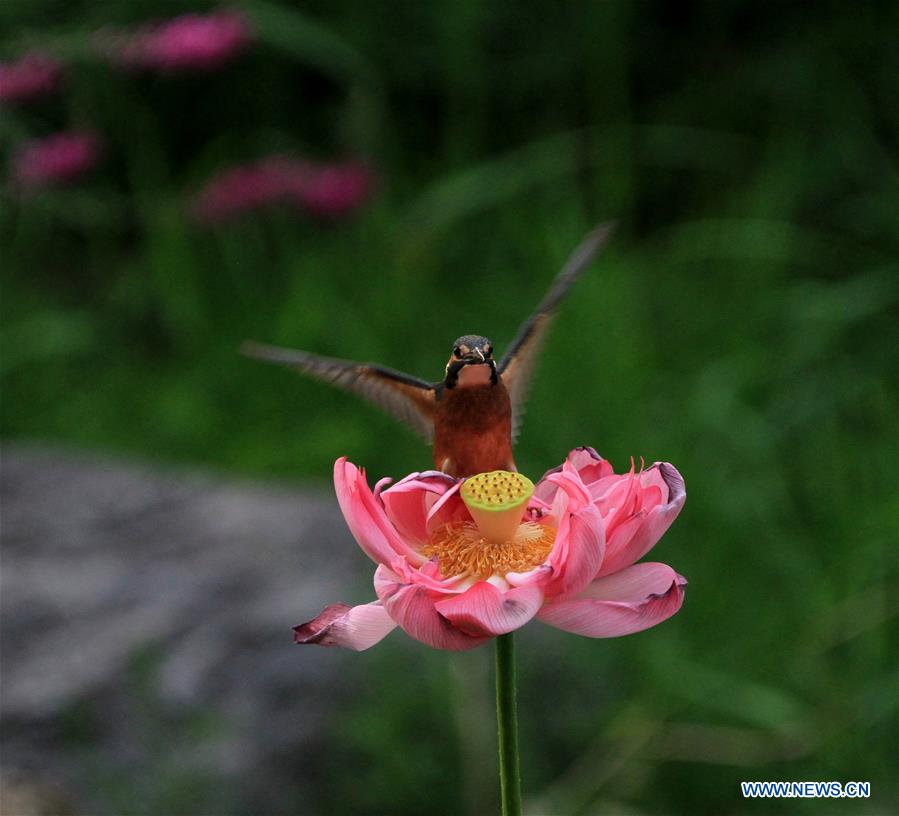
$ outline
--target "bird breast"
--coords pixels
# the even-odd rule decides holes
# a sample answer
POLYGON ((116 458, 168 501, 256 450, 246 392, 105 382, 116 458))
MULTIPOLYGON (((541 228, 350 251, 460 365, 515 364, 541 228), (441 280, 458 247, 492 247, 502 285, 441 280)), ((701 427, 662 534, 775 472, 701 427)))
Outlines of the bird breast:
POLYGON ((444 389, 437 403, 435 417, 434 460, 437 468, 457 477, 466 477, 477 473, 500 469, 514 470, 511 443, 511 404, 508 392, 501 380, 494 385, 489 384, 462 388, 444 389))
POLYGON ((461 368, 458 374, 456 388, 469 388, 487 385, 491 382, 492 374, 492 367, 488 364, 468 364, 461 368))

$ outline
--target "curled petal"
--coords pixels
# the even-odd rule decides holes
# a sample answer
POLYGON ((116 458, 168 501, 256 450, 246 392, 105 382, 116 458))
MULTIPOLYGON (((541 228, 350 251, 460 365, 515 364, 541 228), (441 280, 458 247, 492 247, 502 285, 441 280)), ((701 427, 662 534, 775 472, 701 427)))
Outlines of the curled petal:
POLYGON ((375 490, 375 494, 380 500, 391 522, 403 538, 420 544, 428 537, 428 519, 430 510, 439 499, 457 483, 455 479, 437 471, 430 471, 422 473, 414 473, 387 489, 377 489, 387 480, 381 480, 375 490))
POLYGON ((594 483, 590 491, 596 504, 609 524, 617 523, 633 514, 640 504, 640 500, 642 496, 642 471, 638 474, 632 459, 630 471, 625 474, 615 474, 601 479, 594 483))
POLYGON ((457 628, 435 609, 435 600, 442 596, 417 583, 402 583, 397 575, 381 565, 376 572, 375 584, 378 595, 388 613, 405 632, 415 639, 435 648, 457 651, 472 649, 484 643, 488 638, 469 635, 457 628))
POLYGON ((547 475, 546 481, 557 486, 559 490, 553 500, 553 505, 557 504, 563 492, 568 499, 568 511, 573 512, 590 503, 592 499, 591 494, 581 479, 577 471, 567 460, 560 471, 547 475))
POLYGON ((577 598, 591 598, 604 601, 612 601, 635 602, 651 595, 660 595, 670 587, 671 582, 675 582, 681 587, 686 587, 687 580, 666 564, 655 562, 646 562, 628 567, 614 575, 594 580, 577 598))
POLYGON ((591 447, 581 446, 571 451, 566 459, 578 472, 580 477, 584 483, 588 484, 614 472, 611 464, 600 455, 591 447))
POLYGON ((381 566, 376 570, 374 580, 376 593, 388 575, 387 582, 398 582, 404 584, 414 583, 424 587, 438 595, 453 594, 463 591, 462 587, 470 585, 471 581, 465 576, 456 576, 444 577, 441 573, 436 559, 432 559, 423 563, 420 567, 413 568, 403 559, 397 559, 389 567, 381 566))
POLYGON ((335 490, 340 508, 355 539, 366 554, 377 563, 390 563, 398 556, 404 556, 412 563, 419 564, 424 560, 403 537, 399 535, 368 486, 363 471, 342 457, 335 462, 334 474, 335 490))
POLYGON ((444 598, 435 603, 435 610, 457 628, 475 637, 491 637, 511 632, 527 623, 537 613, 543 602, 543 593, 538 585, 529 584, 503 592, 491 583, 481 580, 462 593, 444 598))
POLYGON ((656 563, 644 563, 631 566, 615 574, 594 580, 585 591, 575 598, 554 601, 544 606, 537 616, 543 622, 566 631, 590 637, 617 637, 650 628, 675 614, 682 605, 686 580, 667 565, 656 563))
POLYGON ((427 527, 429 534, 445 525, 470 519, 470 515, 460 495, 461 480, 454 485, 443 494, 430 508, 427 517, 427 527))
MULTIPOLYGON (((565 464, 577 471, 580 479, 588 486, 599 479, 613 475, 613 469, 610 463, 601 456, 591 447, 581 447, 574 449, 569 453, 565 464)), ((535 496, 546 503, 551 504, 559 485, 547 479, 550 475, 561 472, 565 465, 561 465, 546 472, 535 489, 535 496)))
POLYGON ((376 482, 375 486, 373 491, 375 496, 379 496, 381 492, 387 489, 390 485, 394 481, 393 478, 388 476, 389 477, 383 477, 376 482))
POLYGON ((505 579, 506 583, 511 586, 516 587, 534 584, 544 587, 551 577, 554 571, 552 567, 545 563, 537 567, 523 572, 516 573, 512 572, 506 574, 505 579))
POLYGON ((621 524, 609 538, 606 555, 597 577, 610 575, 633 564, 649 552, 671 525, 683 507, 686 497, 684 481, 680 473, 670 464, 657 462, 643 474, 643 489, 646 493, 646 504, 650 508, 641 510, 633 519, 621 524), (661 489, 661 501, 657 498, 661 489))
POLYGON ((603 562, 605 547, 604 525, 600 513, 591 503, 572 514, 563 513, 554 544, 546 563, 552 570, 551 575, 544 585, 544 592, 548 598, 575 595, 583 590, 596 575, 603 562))
POLYGON ((325 608, 317 617, 306 623, 294 627, 294 642, 298 644, 314 644, 324 646, 339 646, 359 651, 367 649, 379 642, 396 627, 396 623, 388 614, 379 601, 353 607, 343 604, 333 604, 325 608))

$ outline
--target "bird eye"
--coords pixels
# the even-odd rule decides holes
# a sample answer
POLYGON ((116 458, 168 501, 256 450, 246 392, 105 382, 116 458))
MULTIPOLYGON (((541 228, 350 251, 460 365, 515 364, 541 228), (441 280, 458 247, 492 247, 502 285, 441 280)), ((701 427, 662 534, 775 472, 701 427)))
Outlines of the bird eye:
POLYGON ((459 346, 455 346, 453 350, 453 353, 456 358, 461 358, 462 355, 461 350, 459 346))
POLYGON ((484 350, 485 356, 489 358, 492 354, 493 350, 492 346, 488 345, 489 346, 486 346, 484 350))

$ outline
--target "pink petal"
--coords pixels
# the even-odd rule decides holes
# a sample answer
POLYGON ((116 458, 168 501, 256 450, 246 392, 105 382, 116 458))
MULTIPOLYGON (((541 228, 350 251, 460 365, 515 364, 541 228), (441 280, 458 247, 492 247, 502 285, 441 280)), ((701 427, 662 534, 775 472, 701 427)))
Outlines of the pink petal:
MULTIPOLYGON (((660 467, 662 464, 666 465, 666 469, 673 469, 673 466, 667 463, 656 462, 649 468, 643 471, 641 480, 644 490, 650 486, 655 486, 659 488, 662 502, 668 502, 675 492, 668 480, 660 467)), ((678 472, 677 475, 680 479, 679 489, 683 491, 683 479, 678 472)))
POLYGON ((511 586, 516 587, 530 585, 535 585, 540 586, 542 590, 553 574, 553 568, 548 564, 544 564, 535 568, 522 572, 515 573, 511 572, 505 575, 506 582, 511 586))
POLYGON ((603 561, 605 546, 604 525, 599 511, 590 503, 575 513, 563 512, 554 544, 546 563, 552 568, 552 577, 543 585, 547 598, 574 595, 582 591, 596 575, 603 561))
POLYGON ((609 506, 616 506, 620 503, 619 492, 626 492, 627 488, 627 481, 631 475, 630 473, 622 474, 613 474, 602 477, 602 478, 590 484, 589 488, 594 500, 602 510, 607 510, 609 506))
POLYGON ((651 627, 674 615, 682 605, 686 580, 667 565, 656 563, 644 563, 631 566, 613 575, 597 579, 578 597, 550 602, 538 613, 537 618, 543 622, 563 630, 590 637, 614 637, 634 633, 651 627))
MULTIPOLYGON (((603 516, 606 526, 607 556, 625 547, 642 524, 645 517, 654 507, 662 503, 663 490, 657 485, 651 483, 652 477, 642 472, 636 474, 633 462, 629 474, 604 478, 590 489, 600 488, 594 495, 596 504, 603 516)), ((664 483, 664 496, 668 496, 668 490, 664 483)))
POLYGON ((413 563, 420 564, 425 560, 397 532, 369 488, 363 471, 342 457, 335 462, 334 474, 335 488, 340 508, 355 539, 366 554, 377 563, 391 563, 398 555, 404 556, 413 563))
POLYGON ((578 597, 606 601, 636 602, 650 595, 658 595, 667 591, 673 581, 682 587, 686 585, 687 581, 669 566, 658 562, 646 562, 633 565, 615 574, 594 580, 578 597))
POLYGON ((461 588, 466 581, 466 576, 451 576, 445 579, 441 574, 436 559, 432 559, 423 563, 420 567, 413 568, 403 558, 395 560, 389 567, 380 565, 376 571, 374 580, 376 592, 380 592, 378 587, 384 584, 384 575, 388 576, 387 584, 398 582, 404 584, 414 583, 424 587, 439 595, 456 594, 464 589, 461 588))
POLYGON ((422 544, 428 538, 428 518, 430 510, 442 495, 457 484, 455 479, 437 471, 415 473, 403 479, 395 485, 386 489, 378 489, 386 480, 381 480, 375 490, 375 495, 380 499, 389 519, 403 538, 422 544))
POLYGON ((486 642, 487 638, 471 636, 453 626, 451 622, 435 610, 435 599, 439 600, 443 596, 418 583, 404 583, 387 568, 380 566, 376 572, 375 584, 378 595, 388 613, 410 636, 434 648, 457 651, 472 649, 486 642))
POLYGON ((487 581, 480 581, 462 593, 435 602, 436 611, 459 629, 472 636, 491 637, 507 633, 519 628, 533 618, 543 603, 543 592, 538 585, 529 584, 503 592, 487 581))
MULTIPOLYGON (((664 486, 663 496, 665 500, 661 503, 647 502, 653 505, 645 515, 641 515, 639 523, 632 524, 626 529, 619 528, 609 539, 605 558, 597 577, 609 575, 633 564, 649 552, 671 525, 683 507, 686 496, 684 481, 680 473, 670 464, 657 462, 642 475, 648 493, 659 489, 658 481, 664 486)), ((657 499, 657 493, 650 494, 657 499)))
POLYGON ((324 646, 339 646, 359 651, 367 649, 379 642, 396 627, 396 623, 388 614, 379 601, 353 607, 343 604, 333 604, 327 607, 315 618, 308 622, 294 627, 294 642, 298 644, 314 644, 324 646))
POLYGON ((581 479, 577 471, 567 460, 559 471, 551 473, 544 478, 546 482, 556 485, 560 488, 553 499, 553 504, 557 503, 563 490, 569 500, 569 512, 573 512, 592 502, 592 497, 587 487, 581 479))
MULTIPOLYGON (((566 462, 577 471, 580 478, 587 485, 599 479, 613 474, 613 469, 610 463, 604 459, 591 447, 579 447, 569 452, 566 462)), ((547 477, 563 470, 563 464, 546 472, 535 489, 535 496, 546 503, 551 504, 558 486, 551 481, 547 481, 547 477)))
POLYGON ((595 451, 592 447, 581 446, 571 451, 566 460, 577 470, 583 482, 589 483, 613 473, 612 465, 595 451))
POLYGON ((447 524, 463 521, 471 521, 471 516, 459 493, 462 482, 457 480, 457 483, 435 502, 428 512, 427 527, 429 533, 434 531, 447 524))

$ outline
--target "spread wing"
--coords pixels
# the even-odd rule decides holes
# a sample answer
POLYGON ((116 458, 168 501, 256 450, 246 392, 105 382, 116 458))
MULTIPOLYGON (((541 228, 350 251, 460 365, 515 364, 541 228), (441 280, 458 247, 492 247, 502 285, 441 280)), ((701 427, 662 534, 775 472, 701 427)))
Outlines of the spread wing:
POLYGON ((310 354, 306 352, 250 342, 245 342, 240 350, 246 356, 291 367, 309 376, 360 396, 409 426, 427 441, 431 442, 433 438, 433 417, 435 401, 434 385, 406 374, 374 364, 360 363, 310 354))
POLYGON ((599 226, 590 233, 572 254, 553 282, 549 290, 533 315, 523 324, 499 365, 499 372, 509 392, 512 405, 512 437, 516 438, 523 419, 525 400, 538 355, 553 319, 556 307, 581 274, 604 246, 614 228, 614 223, 607 223, 599 226))

